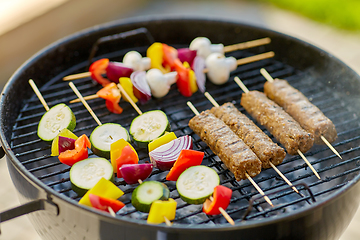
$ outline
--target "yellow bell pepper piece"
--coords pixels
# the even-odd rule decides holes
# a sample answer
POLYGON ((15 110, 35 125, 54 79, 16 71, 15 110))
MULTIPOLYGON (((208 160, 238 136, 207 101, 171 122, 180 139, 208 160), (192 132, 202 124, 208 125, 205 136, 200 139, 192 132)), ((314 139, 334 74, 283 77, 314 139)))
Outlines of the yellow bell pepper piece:
POLYGON ((147 58, 148 56, 151 60, 151 68, 156 68, 160 70, 163 74, 170 72, 170 69, 166 69, 162 66, 163 60, 163 48, 162 43, 156 42, 155 41, 147 50, 147 58))
POLYGON ((114 173, 117 173, 117 166, 116 161, 120 156, 124 147, 128 145, 128 147, 129 145, 134 152, 135 152, 137 157, 138 157, 136 150, 135 150, 131 144, 123 139, 119 139, 119 140, 111 144, 110 149, 110 155, 111 163, 113 167, 114 171, 114 173))
POLYGON ((148 144, 148 148, 149 152, 150 152, 159 147, 173 140, 177 139, 177 138, 174 132, 167 132, 162 136, 156 139, 155 139, 148 144))
POLYGON ((155 200, 151 205, 150 211, 147 219, 147 223, 152 224, 159 224, 165 222, 165 216, 168 220, 172 220, 175 219, 177 202, 171 198, 170 197, 167 201, 155 200))
POLYGON ((105 178, 101 178, 95 186, 93 187, 80 199, 79 204, 80 204, 92 207, 89 197, 89 194, 92 194, 106 198, 117 199, 122 196, 125 193, 114 184, 110 181, 106 180, 105 178))
POLYGON ((189 69, 189 81, 191 92, 193 93, 197 92, 198 88, 196 81, 196 76, 194 72, 190 67, 189 63, 185 61, 183 64, 184 66, 185 67, 189 69))
MULTIPOLYGON (((133 92, 133 85, 130 78, 125 77, 121 77, 119 80, 120 85, 123 87, 126 92, 135 103, 139 101, 138 100, 135 96, 133 92)), ((129 102, 125 96, 123 96, 123 97, 125 101, 129 102)))

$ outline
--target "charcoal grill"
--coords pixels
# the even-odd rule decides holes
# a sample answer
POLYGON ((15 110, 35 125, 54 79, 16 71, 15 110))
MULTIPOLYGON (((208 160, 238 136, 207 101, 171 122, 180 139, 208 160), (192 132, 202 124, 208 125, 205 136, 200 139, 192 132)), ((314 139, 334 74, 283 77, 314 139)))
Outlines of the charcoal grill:
MULTIPOLYGON (((61 40, 41 51, 19 68, 9 81, 3 91, 1 101, 1 143, 6 154, 10 173, 23 205, 0 214, 2 221, 27 213, 39 235, 44 239, 194 239, 200 238, 209 239, 229 238, 244 239, 338 239, 350 221, 359 204, 360 138, 359 114, 360 104, 359 92, 360 77, 342 62, 324 51, 297 39, 269 30, 229 21, 192 18, 171 18, 147 19, 143 18, 111 23, 89 29, 61 40), (186 104, 189 99, 199 111, 211 108, 211 104, 199 91, 189 98, 182 97, 174 87, 165 98, 151 100, 140 107, 143 112, 156 109, 162 110, 167 114, 173 131, 179 136, 189 134, 194 139, 194 149, 205 152, 204 164, 216 170, 221 179, 221 183, 234 190, 231 203, 227 211, 235 221, 235 226, 229 225, 222 216, 208 216, 201 212, 201 206, 187 204, 180 199, 174 183, 165 181, 166 173, 155 169, 149 179, 165 182, 171 190, 171 197, 178 201, 177 213, 173 226, 169 227, 164 224, 153 226, 146 223, 147 215, 136 211, 130 203, 131 194, 136 185, 127 185, 121 178, 114 181, 126 194, 120 198, 127 205, 114 217, 99 211, 78 205, 79 196, 71 189, 69 178, 69 167, 60 163, 57 158, 50 156, 50 145, 40 140, 36 134, 38 122, 45 111, 27 82, 30 77, 36 82, 49 106, 68 102, 77 97, 62 79, 66 75, 87 71, 87 60, 93 43, 100 37, 136 29, 145 26, 156 41, 166 43, 177 48, 187 46, 196 36, 205 36, 215 43, 232 44, 267 37, 272 39, 271 44, 247 50, 228 53, 237 59, 268 51, 275 51, 274 58, 240 66, 232 72, 229 82, 219 87, 207 82, 207 90, 220 104, 231 101, 245 114, 239 103, 242 90, 231 80, 237 75, 250 90, 262 90, 265 80, 260 73, 260 68, 265 68, 275 78, 284 78, 301 91, 333 121, 338 131, 338 140, 332 144, 342 154, 342 161, 325 146, 317 145, 305 154, 322 178, 318 180, 300 157, 287 155, 286 159, 278 167, 300 191, 302 196, 296 193, 271 169, 264 170, 254 179, 274 203, 275 207, 270 207, 247 180, 238 182, 222 163, 187 125, 193 114, 186 104), (249 205, 253 208, 247 213, 249 205)), ((140 35, 107 43, 100 46, 96 58, 109 58, 113 61, 120 61, 127 51, 136 50, 144 55, 149 44, 145 37, 140 35)), ((129 124, 137 114, 127 102, 120 102, 125 111, 119 116, 108 112, 102 99, 95 99, 88 102, 101 121, 119 123, 129 130, 129 124)), ((90 134, 97 125, 81 103, 68 104, 77 117, 76 135, 90 134)), ((101 87, 89 78, 73 81, 84 96, 96 93, 101 87)), ((141 163, 149 161, 147 150, 137 149, 141 163)))

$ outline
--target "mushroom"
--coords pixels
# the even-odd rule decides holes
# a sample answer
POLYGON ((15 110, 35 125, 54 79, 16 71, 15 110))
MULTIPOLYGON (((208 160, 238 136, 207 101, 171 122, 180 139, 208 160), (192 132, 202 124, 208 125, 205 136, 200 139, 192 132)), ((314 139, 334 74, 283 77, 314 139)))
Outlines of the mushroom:
POLYGON ((123 64, 134 69, 134 71, 144 71, 150 69, 150 65, 151 61, 150 58, 146 57, 142 57, 141 54, 136 51, 128 51, 130 52, 126 53, 123 59, 123 64))
POLYGON ((211 82, 217 85, 220 85, 225 83, 228 81, 230 74, 231 71, 235 70, 237 66, 236 59, 233 57, 225 57, 223 54, 219 53, 211 53, 206 59, 205 64, 208 71, 207 74, 208 77, 211 82))
POLYGON ((153 96, 157 98, 160 98, 166 95, 169 91, 172 84, 176 82, 177 78, 177 72, 171 72, 164 74, 158 69, 153 68, 146 72, 146 79, 150 87, 152 95, 153 96))
POLYGON ((224 49, 223 51, 224 45, 222 44, 211 44, 210 40, 208 38, 204 37, 196 37, 190 44, 189 49, 192 50, 197 50, 197 55, 202 57, 205 59, 212 53, 216 52, 219 53, 224 53, 224 49))

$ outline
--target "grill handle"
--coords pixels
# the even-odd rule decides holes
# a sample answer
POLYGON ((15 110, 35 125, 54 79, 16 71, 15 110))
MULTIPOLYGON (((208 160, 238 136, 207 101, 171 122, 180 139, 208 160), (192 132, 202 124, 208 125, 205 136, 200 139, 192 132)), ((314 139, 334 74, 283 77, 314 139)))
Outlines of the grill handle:
MULTIPOLYGON (((19 206, 0 213, 0 223, 7 221, 20 216, 34 212, 40 210, 45 210, 51 212, 56 215, 60 214, 59 213, 59 208, 57 204, 48 199, 38 199, 19 206)), ((1 233, 1 228, 0 230, 0 235, 1 233)))

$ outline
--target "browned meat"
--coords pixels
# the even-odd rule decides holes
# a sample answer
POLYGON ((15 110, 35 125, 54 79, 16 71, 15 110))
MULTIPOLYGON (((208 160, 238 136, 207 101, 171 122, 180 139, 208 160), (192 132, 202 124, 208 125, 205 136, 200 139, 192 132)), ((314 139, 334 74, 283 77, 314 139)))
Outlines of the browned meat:
POLYGON ((281 164, 286 155, 286 153, 283 148, 280 147, 276 144, 256 125, 245 115, 240 112, 232 103, 226 103, 219 107, 214 107, 210 110, 214 115, 222 120, 225 124, 229 126, 231 130, 243 140, 246 145, 250 147, 250 148, 258 157, 261 160, 263 168, 270 168, 270 161, 275 165, 281 164))
POLYGON ((326 138, 329 142, 335 141, 337 137, 337 133, 334 125, 331 120, 324 115, 321 110, 311 103, 306 96, 304 96, 301 92, 294 88, 285 80, 274 79, 274 82, 266 82, 264 86, 264 91, 267 96, 279 105, 301 125, 304 129, 313 134, 315 143, 318 144, 324 144, 320 137, 322 136, 326 138))
POLYGON ((214 116, 209 110, 207 110, 189 120, 189 126, 210 148, 221 160, 225 165, 235 176, 236 180, 247 179, 245 173, 253 177, 260 173, 261 169, 261 162, 258 158, 244 142, 222 121, 214 116))
POLYGON ((252 117, 260 124, 266 127, 271 134, 285 147, 288 153, 293 155, 298 154, 296 150, 300 150, 303 153, 307 152, 313 145, 314 139, 312 135, 304 130, 296 121, 279 106, 271 100, 267 98, 265 94, 261 92, 257 91, 252 91, 242 94, 241 104, 252 117))

